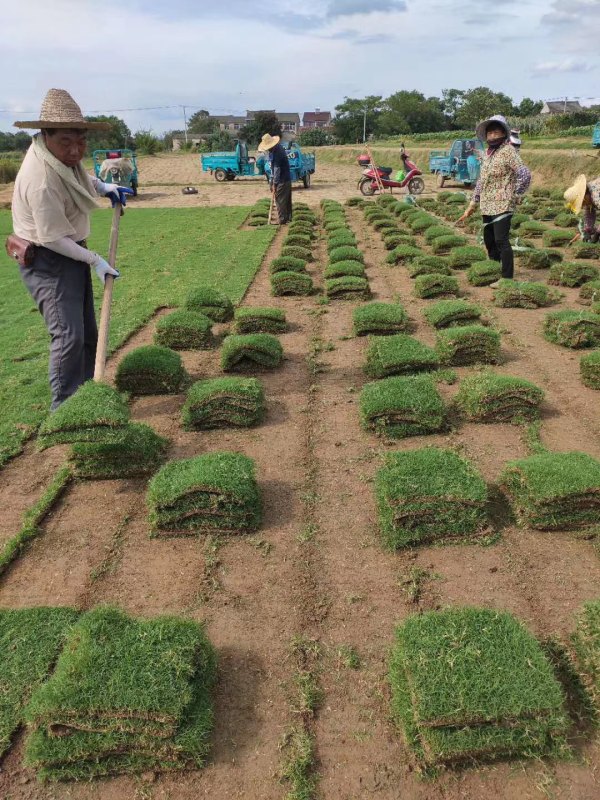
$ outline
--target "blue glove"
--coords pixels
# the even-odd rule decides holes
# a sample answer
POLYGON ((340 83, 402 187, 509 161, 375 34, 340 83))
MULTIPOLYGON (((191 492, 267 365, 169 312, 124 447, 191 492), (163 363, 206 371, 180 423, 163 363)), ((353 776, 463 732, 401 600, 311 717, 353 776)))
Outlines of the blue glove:
POLYGON ((96 184, 96 189, 98 193, 110 199, 113 209, 118 201, 122 206, 126 205, 127 196, 135 194, 132 188, 125 187, 112 183, 106 183, 97 179, 96 184))

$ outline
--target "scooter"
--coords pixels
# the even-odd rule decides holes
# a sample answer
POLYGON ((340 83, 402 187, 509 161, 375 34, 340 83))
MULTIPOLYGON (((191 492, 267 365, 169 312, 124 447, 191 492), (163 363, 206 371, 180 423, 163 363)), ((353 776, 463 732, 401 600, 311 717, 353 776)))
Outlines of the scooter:
POLYGON ((360 166, 368 168, 363 171, 362 176, 358 183, 358 188, 364 196, 371 196, 378 192, 380 183, 385 188, 402 188, 406 186, 410 194, 417 195, 423 192, 425 187, 421 171, 409 158, 408 154, 401 152, 401 157, 403 164, 403 169, 406 174, 402 181, 397 181, 390 178, 393 168, 389 167, 379 167, 373 168, 370 157, 366 155, 359 155, 357 159, 360 166), (375 168, 379 177, 378 181, 375 168))

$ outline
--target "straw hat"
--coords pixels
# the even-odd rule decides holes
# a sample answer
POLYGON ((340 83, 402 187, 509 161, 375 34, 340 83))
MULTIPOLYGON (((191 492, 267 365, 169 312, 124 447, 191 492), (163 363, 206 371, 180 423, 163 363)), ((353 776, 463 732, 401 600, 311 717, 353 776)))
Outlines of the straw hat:
POLYGON ((50 89, 43 101, 39 120, 33 121, 18 121, 12 124, 16 127, 30 129, 43 129, 47 128, 66 129, 79 129, 108 130, 112 127, 107 122, 89 122, 85 119, 79 106, 67 91, 62 89, 50 89))
POLYGON ((264 152, 271 149, 273 147, 279 142, 281 137, 277 136, 272 136, 266 132, 262 138, 258 146, 257 150, 260 152, 264 152))
POLYGON ((574 184, 565 191, 563 196, 567 207, 575 214, 579 214, 582 207, 584 198, 587 188, 587 182, 585 174, 581 174, 577 178, 574 184))
POLYGON ((509 138, 510 134, 510 129, 504 115, 494 115, 480 122, 476 128, 476 137, 485 142, 487 128, 490 124, 495 123, 499 125, 504 129, 506 137, 509 138))

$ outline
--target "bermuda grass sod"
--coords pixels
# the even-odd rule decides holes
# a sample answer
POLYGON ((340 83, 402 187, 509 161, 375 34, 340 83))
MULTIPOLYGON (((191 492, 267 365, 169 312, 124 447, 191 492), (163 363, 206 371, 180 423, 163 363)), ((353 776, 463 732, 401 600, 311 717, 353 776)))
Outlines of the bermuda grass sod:
POLYGON ((306 273, 286 270, 271 275, 271 294, 274 296, 283 296, 288 295, 305 296, 310 295, 313 291, 313 282, 311 277, 306 273))
POLYGON ((531 382, 517 377, 498 374, 490 370, 468 375, 462 381, 455 399, 456 405, 468 420, 479 422, 511 422, 525 420, 533 420, 539 418, 540 405, 544 397, 544 391, 531 382))
POLYGON ((386 456, 383 467, 377 472, 375 479, 375 493, 378 509, 379 525, 384 544, 392 550, 428 542, 442 542, 455 538, 472 538, 483 532, 486 524, 487 487, 484 481, 471 464, 451 450, 429 447, 417 450, 393 452, 386 456))
POLYGON ((446 258, 439 256, 433 256, 421 255, 407 265, 407 270, 408 274, 411 278, 415 278, 419 275, 434 274, 451 275, 452 271, 448 265, 446 258))
POLYGON ((212 452, 191 458, 169 462, 152 478, 148 485, 147 500, 151 527, 154 535, 208 533, 247 533, 259 528, 261 520, 261 498, 255 475, 254 461, 239 452, 212 452))
POLYGON ((593 389, 600 390, 600 350, 581 356, 580 363, 580 374, 583 384, 589 388, 593 389))
POLYGON ((600 711, 600 600, 593 600, 584 604, 576 619, 576 628, 571 637, 571 641, 579 674, 586 688, 597 711, 600 711))
POLYGON ((410 324, 408 316, 404 308, 398 303, 373 302, 357 306, 353 311, 353 331, 355 336, 370 335, 390 335, 400 332, 406 331, 410 324))
POLYGON ((63 646, 69 630, 78 618, 78 611, 68 608, 35 607, 31 608, 0 610, 0 648, 2 655, 0 666, 0 758, 9 750, 13 735, 24 722, 24 709, 31 695, 48 677, 63 646))
POLYGON ((306 262, 312 261, 314 260, 311 249, 309 248, 297 246, 289 246, 283 245, 281 252, 281 257, 290 257, 297 258, 306 262))
POLYGON ((300 232, 295 230, 290 232, 287 236, 285 240, 286 246, 296 246, 309 247, 312 245, 313 237, 309 233, 305 232, 300 232))
POLYGON ((578 242, 573 245, 573 257, 579 259, 600 259, 600 243, 578 242))
POLYGON ((439 365, 439 358, 434 350, 413 337, 406 334, 396 334, 389 336, 374 336, 369 339, 364 370, 369 377, 376 378, 382 378, 394 375, 408 374, 436 370, 439 365))
POLYGON ((578 287, 585 283, 599 279, 600 271, 596 266, 583 262, 563 262, 552 265, 547 283, 554 285, 558 285, 570 287, 578 287))
POLYGON ((501 278, 501 263, 493 260, 485 260, 473 263, 467 271, 467 279, 470 284, 474 286, 487 286, 501 278))
POLYGON ((450 227, 442 225, 435 225, 428 228, 424 233, 424 238, 427 243, 430 244, 437 238, 442 236, 446 236, 453 235, 453 231, 450 227))
POLYGON ((177 310, 158 320, 154 337, 155 344, 176 350, 210 349, 213 344, 212 329, 213 321, 202 313, 183 310, 177 310))
POLYGON ((325 295, 330 298, 349 299, 355 299, 357 298, 366 300, 371 297, 371 293, 368 281, 365 277, 345 274, 341 276, 325 279, 324 283, 325 295))
POLYGON ((540 283, 534 282, 521 282, 510 279, 500 279, 499 285, 494 294, 493 300, 494 306, 509 308, 523 308, 530 309, 548 306, 555 302, 559 299, 559 293, 540 283))
POLYGON ((560 453, 546 452, 508 463, 498 481, 507 494, 519 521, 524 525, 543 530, 554 530, 578 528, 597 523, 600 515, 600 462, 586 453, 574 451, 560 453))
POLYGON ((203 766, 206 758, 213 718, 210 694, 215 680, 216 664, 215 655, 202 626, 190 620, 166 616, 142 620, 133 619, 116 608, 98 607, 83 615, 70 629, 65 646, 50 680, 34 692, 26 709, 30 732, 25 747, 25 764, 38 768, 40 778, 54 780, 88 779, 121 772, 133 773, 148 769, 159 771, 203 766))
POLYGON ((111 387, 99 382, 87 381, 70 397, 59 406, 57 410, 48 416, 39 428, 38 445, 42 450, 54 445, 88 441, 95 442, 117 441, 122 438, 130 418, 129 407, 121 395, 111 387))
POLYGON ((197 430, 224 427, 250 427, 258 424, 264 416, 265 404, 264 390, 260 381, 254 378, 225 377, 198 381, 190 387, 182 412, 183 427, 188 430, 197 430))
POLYGON ((592 304, 600 300, 600 280, 591 280, 581 285, 579 296, 579 302, 583 304, 592 304))
POLYGON ((519 227, 519 235, 525 235, 530 238, 541 238, 548 229, 543 223, 532 219, 521 223, 519 227))
POLYGON ((418 247, 412 245, 404 244, 396 247, 388 253, 385 260, 387 264, 395 265, 400 264, 407 264, 413 261, 417 258, 424 255, 423 251, 418 247))
POLYGON ((436 337, 436 351, 441 363, 448 366, 462 366, 480 363, 498 363, 500 352, 500 335, 495 331, 481 325, 468 325, 438 330, 436 337))
POLYGON ((547 229, 542 236, 543 244, 547 247, 562 247, 568 244, 573 237, 573 232, 568 230, 556 229, 547 229))
POLYGON ((233 305, 231 300, 224 292, 204 286, 201 286, 194 289, 190 292, 185 302, 185 307, 187 310, 202 313, 214 322, 227 322, 233 318, 233 305))
POLYGON ((450 267, 454 269, 466 269, 474 263, 487 259, 487 254, 485 248, 469 245, 458 247, 452 250, 447 258, 447 262, 450 267))
POLYGON ((414 284, 414 292, 415 296, 423 299, 435 298, 433 297, 455 296, 459 294, 460 290, 458 281, 454 276, 445 275, 437 273, 429 273, 416 276, 414 284))
POLYGON ((282 309, 271 307, 261 307, 243 306, 236 308, 234 315, 234 330, 237 334, 260 333, 269 333, 274 334, 285 333, 288 329, 285 313, 282 309))
POLYGON ((544 337, 551 342, 566 347, 573 348, 594 347, 600 345, 600 314, 596 314, 591 311, 584 311, 564 310, 550 312, 545 318, 543 326, 544 337))
POLYGON ((340 247, 347 246, 354 247, 356 244, 356 238, 351 231, 344 230, 343 232, 339 231, 336 231, 335 235, 328 238, 327 247, 328 253, 340 247))
POLYGON ((351 276, 364 277, 366 276, 364 265, 357 261, 340 261, 326 266, 323 272, 323 278, 328 279, 351 275, 351 276))
POLYGON ((521 224, 530 220, 529 214, 523 213, 516 213, 512 215, 511 224, 511 230, 518 230, 521 224))
POLYGON ((388 250, 392 250, 399 246, 404 245, 416 246, 416 238, 411 235, 399 232, 391 232, 384 234, 383 239, 384 246, 388 250))
POLYGON ((160 436, 148 425, 141 423, 129 423, 122 438, 117 442, 80 442, 73 445, 69 459, 72 466, 74 476, 81 479, 92 480, 120 479, 146 476, 154 473, 165 459, 168 440, 160 436))
POLYGON ((353 260, 364 264, 364 257, 361 251, 357 247, 347 246, 342 246, 333 249, 329 254, 329 259, 330 263, 335 263, 341 261, 353 260))
POLYGON ((407 223, 409 228, 415 233, 422 233, 429 228, 437 224, 437 220, 428 214, 422 213, 423 214, 416 215, 410 218, 407 223))
POLYGON ((570 228, 577 227, 578 223, 578 217, 575 215, 568 212, 561 212, 556 214, 554 218, 554 224, 559 227, 570 228))
POLYGON ((275 368, 280 366, 283 360, 283 349, 279 340, 273 335, 266 333, 254 333, 241 335, 233 334, 228 336, 224 339, 221 351, 221 368, 227 372, 239 367, 258 366, 269 368, 275 368))
POLYGON ((300 273, 305 272, 307 263, 306 260, 290 256, 280 256, 272 260, 269 267, 271 275, 283 271, 292 272, 296 272, 300 273))
POLYGON ((443 300, 427 306, 423 311, 423 315, 429 324, 438 329, 466 325, 471 325, 480 321, 482 311, 477 305, 461 299, 450 299, 443 300))
POLYGON ((431 248, 434 255, 440 255, 449 254, 454 249, 467 245, 468 241, 465 236, 452 234, 450 235, 437 237, 431 244, 431 248))
POLYGON ((390 674, 392 715, 421 764, 430 769, 478 760, 494 760, 510 757, 534 757, 565 754, 569 723, 564 692, 542 647, 520 622, 507 612, 471 607, 462 607, 410 616, 397 630, 390 661, 390 674))
POLYGON ((544 221, 553 221, 556 215, 563 212, 562 211, 563 206, 554 204, 544 204, 536 209, 532 214, 532 218, 535 220, 544 221))
POLYGON ((129 392, 135 395, 172 394, 180 391, 183 383, 187 376, 180 355, 172 349, 156 345, 147 345, 135 349, 126 354, 119 363, 115 377, 115 382, 119 391, 129 392))
POLYGON ((564 260, 561 252, 544 249, 528 249, 523 251, 515 251, 515 257, 519 259, 520 265, 532 269, 543 269, 550 268, 554 263, 564 260))
POLYGON ((387 438, 399 438, 436 433, 443 427, 445 414, 444 404, 432 377, 428 375, 395 376, 365 384, 360 396, 360 416, 363 427, 387 438))

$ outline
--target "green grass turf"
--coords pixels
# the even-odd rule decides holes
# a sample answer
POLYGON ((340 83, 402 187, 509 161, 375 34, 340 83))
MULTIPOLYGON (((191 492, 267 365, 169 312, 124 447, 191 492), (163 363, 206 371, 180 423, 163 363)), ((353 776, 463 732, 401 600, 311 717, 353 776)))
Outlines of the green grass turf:
POLYGON ((120 438, 129 420, 130 413, 126 402, 116 390, 106 384, 87 381, 55 411, 46 418, 39 429, 38 444, 41 450, 56 444, 72 443, 79 441, 114 441, 120 438))
POLYGON ((407 264, 407 272, 410 278, 415 278, 420 275, 432 274, 451 275, 451 270, 447 262, 446 258, 438 256, 427 256, 423 255, 414 259, 411 263, 407 264))
POLYGON ((338 231, 328 239, 327 244, 328 252, 343 246, 350 246, 352 247, 356 245, 356 239, 353 233, 345 230, 343 233, 338 231))
POLYGON ((567 245, 573 237, 574 231, 557 229, 549 229, 544 232, 542 237, 544 246, 549 247, 561 247, 567 245))
POLYGON ((577 227, 578 223, 578 217, 570 212, 559 212, 554 218, 554 223, 559 227, 570 228, 577 227))
POLYGON ((409 228, 415 233, 422 233, 437 224, 435 217, 423 212, 410 218, 407 223, 409 228))
POLYGON ((412 235, 399 232, 389 232, 384 235, 383 238, 384 245, 387 250, 392 250, 399 246, 404 245, 416 246, 416 238, 412 235))
POLYGON ((276 296, 294 295, 297 296, 309 296, 313 291, 313 281, 309 274, 289 271, 277 272, 271 276, 271 295, 276 296))
POLYGON ((137 395, 169 394, 179 392, 186 377, 186 373, 180 355, 170 348, 157 345, 146 345, 129 352, 121 360, 118 365, 115 378, 116 385, 119 390, 137 395))
POLYGON ((451 451, 432 447, 389 454, 375 478, 375 494, 378 507, 380 531, 385 545, 391 549, 396 549, 430 541, 443 541, 459 537, 472 537, 483 531, 486 520, 485 509, 487 498, 486 484, 471 464, 451 451))
POLYGON ((522 222, 519 227, 519 233, 520 235, 524 234, 530 238, 541 238, 545 231, 547 231, 547 227, 540 222, 532 219, 527 221, 522 222))
POLYGON ((600 280, 591 280, 581 285, 579 296, 579 301, 585 304, 592 304, 600 300, 600 280))
POLYGON ((180 350, 209 349, 212 345, 212 320, 201 313, 183 310, 178 310, 160 318, 157 322, 154 338, 155 344, 172 349, 180 350))
POLYGON ((429 374, 399 377, 395 376, 365 384, 360 396, 360 414, 363 427, 390 438, 397 438, 434 433, 440 430, 444 424, 444 405, 433 379, 429 374))
POLYGON ((226 452, 213 452, 196 457, 167 463, 149 483, 147 495, 150 522, 155 532, 179 531, 200 532, 247 532, 258 529, 261 519, 261 500, 255 477, 254 461, 240 453, 226 452))
POLYGON ((600 243, 592 243, 580 242, 574 244, 572 247, 573 256, 578 259, 600 259, 600 243))
POLYGON ((431 248, 434 255, 441 255, 450 253, 454 249, 468 245, 467 237, 460 235, 451 234, 446 236, 441 236, 435 239, 431 244, 431 248))
POLYGON ((283 271, 305 273, 307 261, 290 256, 281 256, 276 258, 270 263, 269 268, 272 275, 283 271))
POLYGON ((229 371, 239 366, 247 366, 251 365, 272 368, 280 366, 283 359, 283 349, 281 344, 275 336, 267 333, 254 333, 256 334, 232 335, 226 337, 221 348, 221 366, 224 371, 229 371))
POLYGON ((284 310, 273 307, 262 307, 242 306, 235 309, 234 320, 234 327, 235 333, 241 334, 252 333, 269 333, 276 334, 286 332, 288 328, 284 310))
POLYGON ((501 264, 493 260, 484 260, 472 264, 467 271, 467 279, 470 284, 476 286, 487 286, 501 278, 501 264))
POLYGON ((596 389, 600 389, 600 350, 581 356, 580 363, 580 373, 583 384, 589 388, 596 389))
POLYGON ((451 366, 469 365, 479 363, 497 363, 500 352, 500 336, 497 332, 480 325, 469 325, 438 330, 436 337, 436 351, 441 363, 451 366))
POLYGON ((340 261, 326 266, 323 272, 323 278, 328 279, 344 276, 348 276, 365 277, 365 268, 362 263, 355 261, 340 261))
POLYGON ((168 441, 159 435, 150 427, 142 423, 129 423, 122 437, 117 443, 105 443, 83 442, 74 444, 71 451, 70 460, 76 478, 98 480, 137 477, 149 475, 155 472, 164 460, 168 441))
POLYGON ((353 260, 364 264, 364 257, 362 253, 358 248, 350 246, 343 246, 332 249, 329 255, 329 260, 331 264, 342 261, 353 260))
POLYGON ((465 300, 457 299, 449 299, 439 301, 426 307, 422 313, 429 324, 436 328, 443 328, 464 325, 469 325, 479 322, 482 313, 480 308, 476 305, 465 300))
POLYGON ((4 755, 10 746, 12 737, 24 720, 23 711, 31 695, 48 676, 62 648, 70 626, 77 620, 78 612, 69 608, 39 608, 0 609, 0 651, 2 655, 0 662, 0 758, 4 755))
POLYGON ((387 264, 407 264, 413 261, 417 258, 424 255, 423 251, 418 247, 408 244, 401 244, 389 252, 385 260, 387 264))
POLYGON ((371 295, 368 281, 365 277, 361 277, 353 275, 342 275, 342 276, 326 279, 324 282, 325 295, 330 298, 348 299, 352 298, 369 299, 371 295))
POLYGON ((312 243, 312 236, 307 232, 297 230, 289 232, 285 240, 286 246, 293 246, 310 247, 312 243))
POLYGON ((543 269, 550 268, 555 263, 562 260, 562 256, 561 252, 542 249, 529 249, 524 251, 515 251, 515 256, 519 261, 520 266, 532 269, 543 269))
POLYGON ((495 373, 490 370, 466 376, 461 383, 455 401, 458 407, 469 420, 484 422, 503 422, 535 419, 539 417, 539 408, 545 393, 532 382, 519 378, 495 373))
POLYGON ((214 322, 226 322, 233 318, 233 305, 231 299, 222 291, 204 285, 198 286, 190 291, 185 301, 185 308, 190 311, 201 313, 208 317, 214 322))
POLYGON ((429 244, 432 244, 435 239, 442 236, 446 236, 453 235, 453 231, 449 226, 443 225, 438 224, 430 227, 425 231, 424 236, 425 241, 429 244))
POLYGON ((459 293, 460 289, 458 282, 455 276, 436 273, 429 273, 425 274, 417 275, 414 282, 414 295, 419 298, 426 299, 437 297, 451 296, 455 296, 459 293))
POLYGON ((600 345, 600 314, 596 314, 591 311, 583 311, 566 310, 550 312, 545 318, 543 329, 545 338, 549 341, 570 348, 592 347, 600 345))
POLYGON ((596 710, 600 712, 600 600, 593 600, 584 604, 576 619, 576 627, 572 637, 572 643, 579 672, 594 704, 596 710))
POLYGON ((405 331, 409 325, 409 319, 404 307, 397 303, 390 303, 374 302, 355 307, 353 311, 353 331, 356 336, 372 334, 381 335, 387 335, 399 332, 405 331))
POLYGON ((435 370, 439 365, 439 360, 434 350, 413 337, 406 334, 397 334, 390 336, 374 336, 369 339, 366 355, 365 372, 368 376, 375 378, 381 378, 393 375, 404 374, 435 370))
POLYGON ((287 246, 283 245, 281 252, 281 257, 290 257, 297 258, 306 262, 313 261, 312 251, 308 248, 293 245, 287 246))
POLYGON ((508 279, 500 279, 499 286, 495 291, 493 301, 495 306, 500 307, 523 308, 530 309, 548 306, 559 299, 558 293, 538 282, 520 282, 508 279))
POLYGON ((579 262, 560 262, 551 266, 548 282, 550 284, 571 287, 576 287, 591 281, 597 280, 600 274, 600 270, 596 266, 581 261, 579 262))
POLYGON ((500 478, 500 483, 506 490, 520 523, 543 530, 558 530, 564 528, 575 528, 597 523, 600 513, 600 462, 585 453, 574 451, 563 453, 545 452, 507 464, 500 478))
POLYGON ((264 392, 261 382, 254 378, 226 377, 199 381, 193 384, 188 391, 186 401, 182 411, 183 426, 189 430, 235 426, 246 427, 258 424, 264 415, 264 392))
POLYGON ((485 248, 469 245, 455 248, 451 251, 447 259, 448 265, 453 269, 463 269, 467 268, 477 261, 481 261, 487 259, 487 254, 485 248))

